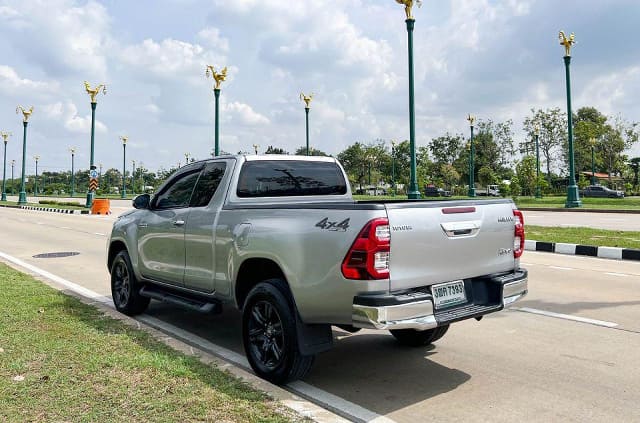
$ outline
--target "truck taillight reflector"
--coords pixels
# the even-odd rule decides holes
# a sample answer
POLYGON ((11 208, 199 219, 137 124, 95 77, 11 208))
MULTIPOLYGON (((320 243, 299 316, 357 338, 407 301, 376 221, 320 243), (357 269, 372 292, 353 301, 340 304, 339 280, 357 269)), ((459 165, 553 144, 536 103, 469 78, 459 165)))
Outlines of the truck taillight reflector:
POLYGON ((389 279, 390 238, 390 230, 389 223, 387 218, 377 218, 368 222, 360 232, 344 259, 342 265, 342 274, 347 279, 361 280, 382 279, 389 279))
POLYGON ((449 208, 443 208, 442 211, 443 214, 450 214, 469 213, 475 213, 476 209, 475 207, 451 207, 449 208))
POLYGON ((514 258, 519 258, 523 253, 524 249, 525 239, 524 220, 522 212, 518 210, 513 210, 513 214, 515 218, 514 237, 514 247, 513 245, 514 258))

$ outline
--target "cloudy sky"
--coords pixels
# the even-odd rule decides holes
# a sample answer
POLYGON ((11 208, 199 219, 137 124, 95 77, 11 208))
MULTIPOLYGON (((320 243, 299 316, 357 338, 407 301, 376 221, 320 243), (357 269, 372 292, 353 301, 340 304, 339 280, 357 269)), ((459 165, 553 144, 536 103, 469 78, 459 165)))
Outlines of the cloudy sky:
MULTIPOLYGON (((29 169, 33 170, 33 155, 40 154, 40 170, 61 170, 70 168, 69 147, 77 147, 77 166, 88 168, 90 143, 90 102, 82 81, 107 84, 107 94, 98 96, 96 135, 96 163, 121 168, 122 148, 118 135, 128 135, 127 162, 134 159, 151 169, 174 166, 188 152, 197 158, 207 158, 213 147, 213 103, 212 80, 205 77, 205 65, 230 68, 221 96, 221 149, 232 152, 253 150, 252 145, 281 147, 291 152, 305 143, 304 106, 299 97, 300 91, 315 93, 310 115, 311 145, 334 155, 353 142, 408 138, 407 44, 403 8, 392 0, 103 0, 0 0, 0 130, 13 131, 7 151, 8 160, 21 161, 22 124, 15 112, 16 104, 36 107, 29 124, 27 153, 29 169)), ((557 42, 558 31, 575 32, 577 43, 572 52, 573 107, 594 106, 608 115, 620 113, 629 120, 640 120, 640 47, 637 42, 640 5, 638 0, 425 0, 415 14, 415 45, 417 145, 427 145, 431 138, 448 132, 467 132, 466 113, 496 120, 514 119, 518 141, 523 136, 519 126, 531 108, 565 107, 563 49, 557 42)), ((638 145, 631 154, 640 155, 638 145)))

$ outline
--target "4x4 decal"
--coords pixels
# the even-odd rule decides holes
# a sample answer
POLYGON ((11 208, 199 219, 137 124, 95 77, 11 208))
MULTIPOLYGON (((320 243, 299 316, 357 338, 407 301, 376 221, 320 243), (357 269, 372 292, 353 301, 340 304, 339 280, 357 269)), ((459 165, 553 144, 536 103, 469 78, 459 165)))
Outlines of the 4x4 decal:
POLYGON ((315 226, 325 230, 336 231, 340 231, 344 232, 349 228, 349 224, 350 218, 345 219, 340 222, 334 221, 336 222, 330 222, 326 216, 325 218, 318 222, 315 226))

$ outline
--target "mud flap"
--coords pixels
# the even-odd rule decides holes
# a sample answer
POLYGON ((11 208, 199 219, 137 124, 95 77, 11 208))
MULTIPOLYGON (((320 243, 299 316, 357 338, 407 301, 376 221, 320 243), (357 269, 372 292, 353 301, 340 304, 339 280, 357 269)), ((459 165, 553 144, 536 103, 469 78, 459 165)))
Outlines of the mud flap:
POLYGON ((296 327, 299 351, 303 355, 314 355, 329 350, 333 345, 333 336, 330 324, 306 324, 301 321, 297 312, 296 327))

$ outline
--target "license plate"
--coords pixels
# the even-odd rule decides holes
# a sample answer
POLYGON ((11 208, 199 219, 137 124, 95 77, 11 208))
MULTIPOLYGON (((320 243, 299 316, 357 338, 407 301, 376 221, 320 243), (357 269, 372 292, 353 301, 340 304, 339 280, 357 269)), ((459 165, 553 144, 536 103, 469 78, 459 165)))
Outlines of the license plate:
POLYGON ((466 293, 464 287, 464 282, 461 280, 454 281, 431 286, 431 289, 435 307, 437 309, 443 308, 458 304, 465 303, 466 301, 466 293))

